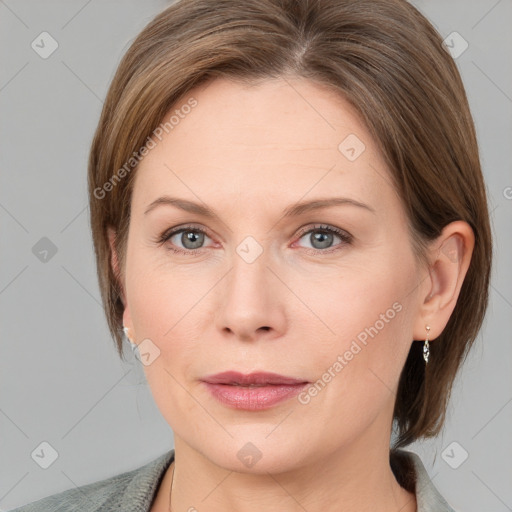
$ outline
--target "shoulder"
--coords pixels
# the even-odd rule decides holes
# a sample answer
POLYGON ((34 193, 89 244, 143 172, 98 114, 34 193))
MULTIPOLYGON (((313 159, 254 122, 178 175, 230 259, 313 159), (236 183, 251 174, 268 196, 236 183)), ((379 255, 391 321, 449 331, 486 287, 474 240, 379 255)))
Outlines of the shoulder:
POLYGON ((174 458, 174 450, 171 450, 143 466, 127 472, 99 481, 79 487, 67 490, 38 500, 11 511, 12 512, 69 512, 73 511, 92 512, 103 510, 132 510, 134 505, 138 505, 137 510, 148 510, 161 480, 166 470, 174 458))
MULTIPOLYGON (((400 466, 401 476, 403 479, 412 478, 412 485, 416 496, 417 504, 417 512, 456 512, 448 503, 439 492, 432 482, 425 467, 421 459, 416 453, 406 450, 401 449, 394 452, 396 466, 400 466)), ((394 468, 395 474, 400 482, 396 469, 394 468)))

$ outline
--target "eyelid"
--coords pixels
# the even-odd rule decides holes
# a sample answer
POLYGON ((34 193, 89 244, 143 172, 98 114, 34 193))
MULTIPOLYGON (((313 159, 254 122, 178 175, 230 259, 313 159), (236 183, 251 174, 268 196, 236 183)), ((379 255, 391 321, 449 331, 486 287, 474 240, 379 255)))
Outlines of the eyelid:
POLYGON ((200 232, 205 234, 211 238, 209 231, 205 228, 197 224, 192 223, 188 224, 180 225, 170 228, 163 233, 162 236, 171 236, 181 231, 187 231, 187 230, 200 232))
MULTIPOLYGON (((195 231, 201 233, 205 235, 211 239, 214 239, 210 235, 208 230, 202 226, 191 223, 189 224, 179 225, 168 229, 164 231, 161 235, 159 235, 155 241, 158 245, 162 245, 169 241, 170 238, 181 232, 186 231, 195 231)), ((184 249, 178 248, 176 252, 185 252, 189 254, 192 254, 203 249, 204 248, 192 249, 184 249)))
POLYGON ((351 234, 344 230, 328 224, 322 223, 313 223, 303 227, 304 228, 300 228, 298 233, 296 236, 300 238, 305 234, 311 231, 325 231, 333 233, 339 236, 344 239, 351 239, 353 238, 351 234))

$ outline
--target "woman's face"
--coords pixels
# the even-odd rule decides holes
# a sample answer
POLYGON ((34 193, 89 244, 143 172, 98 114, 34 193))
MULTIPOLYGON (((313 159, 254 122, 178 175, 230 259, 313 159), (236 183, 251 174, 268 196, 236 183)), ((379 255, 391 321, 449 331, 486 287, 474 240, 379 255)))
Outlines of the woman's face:
POLYGON ((252 472, 279 471, 321 459, 362 442, 364 446, 388 449, 394 401, 399 377, 418 326, 418 309, 429 290, 428 274, 416 266, 404 212, 380 153, 352 107, 332 92, 304 80, 279 79, 249 87, 220 79, 192 91, 165 117, 176 114, 172 127, 143 158, 135 177, 123 284, 126 303, 124 320, 140 350, 147 378, 157 405, 178 439, 219 466, 239 471, 250 469, 249 459, 257 461, 252 472), (207 385, 202 379, 224 371, 269 372, 310 383, 291 387, 268 384, 260 389, 223 384, 207 385), (172 204, 158 199, 167 197, 181 200, 172 204), (274 403, 268 399, 277 395, 288 397, 274 403), (181 230, 160 243, 172 229, 181 230), (214 397, 215 389, 225 397, 224 401, 214 397), (336 198, 338 203, 314 208, 336 198))

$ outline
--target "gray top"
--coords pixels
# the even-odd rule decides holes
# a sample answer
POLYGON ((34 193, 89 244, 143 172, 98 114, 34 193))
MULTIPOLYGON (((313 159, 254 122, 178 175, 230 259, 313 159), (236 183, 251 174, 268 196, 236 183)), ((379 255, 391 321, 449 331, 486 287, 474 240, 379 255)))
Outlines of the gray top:
MULTIPOLYGON (((131 471, 120 474, 110 478, 52 495, 13 510, 10 512, 66 512, 70 511, 91 512, 105 512, 109 511, 130 512, 148 512, 157 492, 166 470, 174 459, 174 449, 143 466, 131 471)), ((399 450, 402 460, 408 462, 414 470, 416 485, 417 512, 455 512, 442 497, 432 483, 424 466, 419 456, 412 452, 404 450, 399 450)))

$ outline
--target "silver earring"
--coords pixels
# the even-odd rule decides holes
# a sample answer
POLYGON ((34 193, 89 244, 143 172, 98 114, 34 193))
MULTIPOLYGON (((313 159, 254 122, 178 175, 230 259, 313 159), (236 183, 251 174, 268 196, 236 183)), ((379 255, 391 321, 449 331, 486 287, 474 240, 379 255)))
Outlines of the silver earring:
POLYGON ((429 342, 428 338, 429 336, 430 326, 426 325, 427 334, 424 342, 423 351, 423 357, 425 361, 425 363, 428 363, 429 355, 429 342))
POLYGON ((124 334, 132 349, 133 350, 135 350, 137 348, 137 344, 133 342, 132 341, 129 336, 128 334, 129 328, 125 326, 123 326, 123 330, 124 334))

